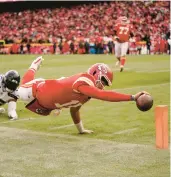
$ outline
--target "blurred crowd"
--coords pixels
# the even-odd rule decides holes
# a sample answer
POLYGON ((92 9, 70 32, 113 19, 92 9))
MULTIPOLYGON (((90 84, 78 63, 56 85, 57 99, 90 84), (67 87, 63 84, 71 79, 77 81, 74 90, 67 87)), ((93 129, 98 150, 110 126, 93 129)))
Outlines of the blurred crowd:
MULTIPOLYGON (((169 1, 131 1, 133 2, 116 1, 112 2, 101 2, 97 4, 92 4, 72 6, 68 8, 63 7, 59 8, 32 10, 27 10, 20 12, 16 12, 10 13, 8 12, 0 14, 0 24, 1 28, 0 33, 0 39, 5 40, 5 44, 13 44, 13 49, 12 53, 18 52, 21 53, 29 53, 36 50, 37 45, 33 47, 32 44, 37 43, 41 44, 44 43, 50 43, 50 46, 41 48, 39 52, 64 53, 113 53, 114 41, 114 26, 116 23, 118 17, 124 15, 128 17, 134 28, 133 32, 134 34, 134 39, 132 39, 132 48, 134 47, 133 43, 137 43, 143 40, 143 41, 150 42, 153 49, 160 48, 160 44, 164 39, 163 43, 167 43, 169 36, 169 19, 170 15, 169 6, 170 6, 169 1)), ((138 47, 136 44, 136 50, 138 47)), ((167 46, 163 47, 167 49, 167 46)))

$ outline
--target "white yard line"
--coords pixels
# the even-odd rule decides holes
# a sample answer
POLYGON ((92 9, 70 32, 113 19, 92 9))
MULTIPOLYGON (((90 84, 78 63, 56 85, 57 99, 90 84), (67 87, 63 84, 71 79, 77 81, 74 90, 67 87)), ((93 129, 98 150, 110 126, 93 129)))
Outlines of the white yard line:
POLYGON ((171 70, 168 69, 166 70, 155 70, 157 71, 144 70, 136 71, 136 73, 154 73, 163 72, 167 72, 171 70))
POLYGON ((5 122, 0 122, 0 124, 12 123, 20 121, 20 122, 25 121, 33 120, 37 118, 23 118, 21 119, 13 120, 3 121, 5 122))
POLYGON ((131 128, 133 129, 128 129, 119 131, 112 134, 124 134, 132 132, 138 129, 139 128, 131 128))
POLYGON ((123 147, 129 147, 127 146, 134 147, 140 147, 149 148, 149 147, 153 148, 153 145, 130 143, 122 143, 114 141, 108 140, 99 139, 86 137, 84 135, 80 135, 76 136, 69 134, 62 134, 52 133, 42 132, 30 130, 17 128, 7 127, 0 126, 0 131, 4 132, 10 136, 11 138, 11 134, 13 136, 20 136, 26 134, 30 134, 30 137, 34 135, 41 136, 47 136, 59 138, 69 139, 82 141, 83 142, 88 141, 89 143, 93 143, 98 142, 106 145, 108 143, 118 145, 116 146, 121 145, 123 147))
POLYGON ((161 86, 169 85, 171 83, 164 83, 160 84, 148 85, 143 86, 139 86, 124 88, 118 88, 113 90, 115 91, 119 90, 117 91, 122 90, 130 90, 138 88, 149 88, 150 87, 151 88, 161 86))
POLYGON ((74 124, 69 124, 67 125, 55 127, 50 127, 49 130, 50 130, 63 129, 69 127, 74 126, 74 124))

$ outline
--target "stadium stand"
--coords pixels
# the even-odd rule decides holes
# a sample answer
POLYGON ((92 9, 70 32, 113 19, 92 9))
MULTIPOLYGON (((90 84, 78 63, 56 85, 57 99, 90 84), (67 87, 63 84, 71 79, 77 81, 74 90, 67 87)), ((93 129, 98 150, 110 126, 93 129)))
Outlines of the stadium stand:
POLYGON ((134 28, 134 37, 130 42, 130 54, 138 54, 137 50, 141 54, 146 54, 150 46, 150 53, 166 53, 168 48, 169 28, 169 19, 170 13, 169 9, 170 3, 169 1, 151 1, 149 2, 139 1, 125 2, 117 1, 115 2, 103 2, 62 6, 45 8, 40 9, 35 8, 25 9, 15 12, 0 11, 0 24, 1 28, 0 33, 0 53, 45 53, 63 54, 76 53, 82 54, 87 53, 113 53, 114 40, 113 36, 114 32, 113 30, 116 23, 117 17, 127 15, 134 28))

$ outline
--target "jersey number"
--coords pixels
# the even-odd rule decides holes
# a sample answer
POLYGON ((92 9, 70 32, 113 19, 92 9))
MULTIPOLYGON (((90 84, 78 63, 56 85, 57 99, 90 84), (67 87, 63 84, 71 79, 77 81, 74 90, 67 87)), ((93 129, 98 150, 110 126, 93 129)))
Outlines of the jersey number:
POLYGON ((79 101, 75 100, 73 100, 69 102, 64 104, 55 103, 56 107, 60 109, 60 108, 64 108, 77 107, 82 105, 79 101))
POLYGON ((119 34, 126 34, 124 35, 128 34, 129 28, 127 27, 119 27, 119 34))

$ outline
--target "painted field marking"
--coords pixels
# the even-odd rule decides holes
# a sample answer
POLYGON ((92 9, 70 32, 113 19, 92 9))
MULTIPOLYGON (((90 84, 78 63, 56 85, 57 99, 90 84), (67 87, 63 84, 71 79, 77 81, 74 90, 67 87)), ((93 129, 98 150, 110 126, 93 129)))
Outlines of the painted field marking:
POLYGON ((152 73, 165 72, 169 72, 171 70, 168 69, 166 70, 162 70, 152 71, 146 70, 134 71, 137 73, 152 73))
POLYGON ((138 129, 139 128, 131 128, 133 129, 128 129, 119 131, 112 134, 124 134, 132 132, 138 129))
POLYGON ((37 118, 23 118, 21 119, 13 120, 3 121, 5 122, 0 122, 0 124, 12 123, 20 121, 20 122, 25 121, 33 120, 37 118))
POLYGON ((65 125, 56 127, 52 127, 48 128, 51 130, 62 129, 69 127, 74 126, 74 124, 67 124, 69 125, 65 125))
POLYGON ((31 137, 31 135, 33 135, 44 136, 64 138, 75 140, 83 141, 83 138, 85 143, 86 139, 89 143, 93 142, 92 143, 98 142, 104 144, 108 143, 118 145, 120 145, 124 147, 130 146, 131 147, 135 147, 139 146, 140 147, 149 148, 149 147, 153 148, 153 145, 145 144, 129 143, 122 143, 115 141, 99 139, 86 137, 78 134, 79 135, 75 136, 70 134, 62 134, 52 133, 36 131, 32 130, 16 128, 10 127, 6 127, 0 126, 0 131, 4 131, 6 133, 11 137, 10 133, 14 136, 15 134, 19 136, 25 134, 29 133, 31 137))
POLYGON ((114 89, 112 90, 116 91, 119 90, 117 91, 122 90, 130 90, 140 88, 146 88, 151 87, 149 88, 155 87, 168 85, 171 83, 163 83, 161 84, 147 85, 143 86, 139 86, 124 88, 120 88, 114 89))

